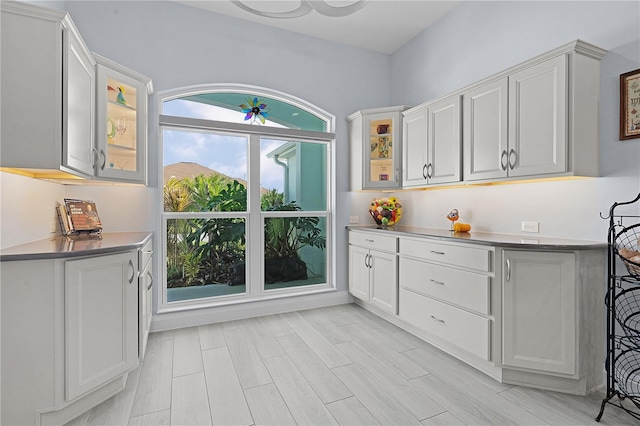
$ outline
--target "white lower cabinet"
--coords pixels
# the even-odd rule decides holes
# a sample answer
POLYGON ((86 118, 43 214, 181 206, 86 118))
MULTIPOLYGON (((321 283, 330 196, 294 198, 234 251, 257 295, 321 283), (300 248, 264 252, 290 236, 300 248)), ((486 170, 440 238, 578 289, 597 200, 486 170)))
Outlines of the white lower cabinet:
POLYGON ((4 261, 1 265, 1 320, 2 336, 1 359, 2 409, 0 424, 63 424, 124 389, 127 373, 139 366, 139 327, 142 316, 139 307, 139 278, 139 250, 135 249, 108 254, 82 257, 33 260, 4 261))
POLYGON ((517 251, 503 251, 503 263, 505 267, 503 273, 503 365, 513 367, 548 372, 572 375, 576 373, 577 340, 575 254, 569 253, 517 251))
POLYGON ((149 240, 138 253, 139 257, 139 303, 138 307, 139 311, 139 347, 138 351, 140 363, 144 359, 152 317, 152 291, 153 285, 152 260, 153 252, 152 248, 153 240, 149 240))
MULTIPOLYGON (((604 334, 605 250, 597 247, 580 247, 563 251, 554 249, 542 250, 532 247, 507 249, 474 243, 400 234, 397 238, 397 255, 398 293, 397 316, 390 316, 375 310, 379 315, 502 382, 583 395, 602 387, 605 338, 604 334)), ((376 299, 369 267, 375 251, 372 244, 387 248, 386 256, 395 257, 394 242, 383 244, 392 235, 350 231, 349 235, 350 249, 350 291, 365 308, 381 305, 376 299)), ((385 267, 395 268, 391 260, 385 267)), ((384 282, 394 282, 389 276, 384 282)))
POLYGON ((354 297, 370 303, 374 306, 388 313, 397 315, 398 303, 398 283, 397 272, 398 258, 396 254, 397 238, 393 237, 377 235, 372 233, 349 232, 349 291, 354 297), (372 247, 379 247, 378 251, 372 247))
POLYGON ((491 323, 490 319, 483 317, 416 293, 405 288, 400 288, 400 317, 409 323, 437 337, 453 344, 484 360, 490 360, 490 331, 491 323))
POLYGON ((491 276, 493 269, 490 262, 492 258, 493 248, 479 248, 448 244, 422 239, 400 238, 399 245, 400 258, 399 277, 400 294, 399 315, 406 322, 449 344, 453 345, 487 362, 492 359, 491 346, 491 330, 493 322, 491 316, 491 276))
POLYGON ((128 252, 118 254, 65 261, 65 360, 66 400, 71 400, 135 368, 138 364, 138 281, 137 252, 128 252))

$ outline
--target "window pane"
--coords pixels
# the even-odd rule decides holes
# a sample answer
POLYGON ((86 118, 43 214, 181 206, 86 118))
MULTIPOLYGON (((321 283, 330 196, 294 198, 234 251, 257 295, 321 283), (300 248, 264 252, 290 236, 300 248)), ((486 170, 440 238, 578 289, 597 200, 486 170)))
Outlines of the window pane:
POLYGON ((325 211, 327 206, 326 153, 326 145, 321 143, 295 142, 267 139, 261 139, 261 210, 284 210, 325 211))
POLYGON ((166 268, 168 302, 221 296, 246 292, 245 253, 246 249, 245 242, 246 227, 244 218, 225 218, 223 219, 168 219, 166 226, 167 261, 166 268))
POLYGON ((163 114, 177 116, 240 123, 258 123, 270 126, 324 132, 326 131, 326 122, 318 116, 296 106, 275 99, 262 96, 258 97, 242 93, 204 93, 166 101, 163 104, 163 114), (258 114, 249 114, 242 110, 251 109, 256 106, 258 114))
POLYGON ((270 290, 287 287, 302 286, 323 283, 327 283, 326 234, 326 217, 274 217, 265 219, 265 238, 264 245, 265 261, 264 275, 265 289, 270 290))
POLYGON ((246 211, 247 203, 246 177, 247 173, 247 153, 248 141, 246 137, 234 136, 213 133, 170 130, 163 130, 164 162, 164 189, 165 211, 175 212, 190 211, 246 211))

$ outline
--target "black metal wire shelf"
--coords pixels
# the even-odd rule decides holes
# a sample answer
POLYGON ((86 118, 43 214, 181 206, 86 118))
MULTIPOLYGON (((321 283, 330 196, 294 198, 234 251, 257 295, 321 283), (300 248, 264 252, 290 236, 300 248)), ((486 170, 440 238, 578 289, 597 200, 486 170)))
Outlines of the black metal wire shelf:
POLYGON ((613 405, 622 409, 636 419, 640 419, 640 262, 636 262, 635 252, 640 252, 640 214, 618 213, 619 209, 628 209, 637 203, 640 212, 640 193, 634 200, 612 204, 607 217, 601 214, 601 218, 610 220, 608 235, 608 261, 607 290, 604 301, 607 309, 607 352, 605 369, 607 374, 607 391, 595 421, 600 421, 607 405, 613 405))

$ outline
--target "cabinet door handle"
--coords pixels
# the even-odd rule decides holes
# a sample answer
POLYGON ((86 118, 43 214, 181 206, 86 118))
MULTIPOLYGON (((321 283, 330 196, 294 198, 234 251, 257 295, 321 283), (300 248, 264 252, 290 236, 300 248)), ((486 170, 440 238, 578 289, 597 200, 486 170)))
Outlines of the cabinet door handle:
POLYGON ((507 150, 503 150, 501 156, 500 161, 502 170, 505 171, 507 170, 508 162, 508 157, 507 150))
POLYGON ((372 255, 369 254, 368 257, 368 267, 371 268, 372 268, 373 264, 372 266, 372 255))
POLYGON ((96 169, 98 164, 99 158, 99 153, 97 149, 96 148, 92 148, 92 168, 96 169))
POLYGON ((436 317, 432 315, 429 316, 433 319, 433 320, 444 324, 445 322, 445 321, 436 317))
POLYGON ((153 277, 151 271, 148 271, 147 273, 150 279, 150 281, 147 287, 147 291, 148 291, 152 288, 153 282, 153 277))
POLYGON ((427 178, 430 179, 433 177, 433 167, 432 163, 429 163, 427 166, 427 178))
POLYGON ((128 264, 131 269, 131 276, 129 279, 129 284, 131 284, 132 283, 134 279, 136 274, 135 273, 135 268, 132 260, 130 258, 128 264))
POLYGON ((514 169, 517 163, 517 154, 515 150, 513 149, 511 149, 509 153, 509 167, 512 171, 514 169), (511 161, 512 157, 514 159, 513 164, 511 161))
POLYGON ((426 180, 427 178, 427 165, 425 164, 423 165, 422 174, 424 179, 426 180))
POLYGON ((396 168, 395 171, 394 177, 394 181, 397 182, 399 181, 399 168, 396 168))
POLYGON ((506 260, 506 266, 507 270, 506 281, 509 282, 511 277, 511 265, 510 260, 508 257, 506 260))
POLYGON ((430 278, 430 282, 432 282, 432 283, 444 286, 445 284, 444 282, 438 281, 431 279, 430 278))
POLYGON ((445 255, 445 253, 443 252, 431 250, 430 253, 440 255, 445 255))
POLYGON ((100 152, 100 156, 102 159, 102 161, 100 167, 101 170, 104 170, 106 162, 106 155, 104 151, 102 149, 100 152))
POLYGON ((365 267, 370 268, 369 261, 369 257, 370 255, 368 254, 366 255, 365 256, 364 262, 365 266, 365 267))

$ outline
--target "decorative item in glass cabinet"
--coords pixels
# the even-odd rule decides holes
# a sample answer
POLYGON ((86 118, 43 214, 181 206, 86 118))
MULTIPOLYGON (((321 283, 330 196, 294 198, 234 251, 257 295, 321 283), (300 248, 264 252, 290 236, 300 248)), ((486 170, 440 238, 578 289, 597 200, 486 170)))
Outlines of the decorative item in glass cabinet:
POLYGON ((117 120, 116 130, 119 135, 122 136, 126 132, 127 128, 127 124, 126 119, 122 118, 117 120))
POLYGON ((113 140, 116 135, 116 126, 113 121, 109 117, 107 120, 107 139, 108 143, 113 144, 115 140, 113 140))
POLYGON ((383 226, 393 226, 402 218, 403 206, 396 197, 388 197, 390 198, 373 199, 369 207, 369 213, 376 223, 377 224, 383 226))

